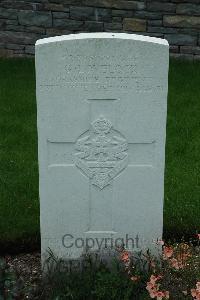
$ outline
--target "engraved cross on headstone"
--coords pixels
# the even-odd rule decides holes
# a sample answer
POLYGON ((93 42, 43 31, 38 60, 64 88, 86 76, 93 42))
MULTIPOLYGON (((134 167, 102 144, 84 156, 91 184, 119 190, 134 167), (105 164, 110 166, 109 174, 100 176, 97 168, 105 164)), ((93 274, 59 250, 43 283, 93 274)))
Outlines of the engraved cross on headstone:
POLYGON ((110 234, 115 233, 114 230, 112 216, 112 208, 114 204, 113 186, 116 177, 121 175, 126 168, 143 167, 152 167, 154 162, 154 153, 155 141, 134 142, 126 138, 117 126, 117 123, 115 110, 118 99, 87 99, 90 113, 88 128, 87 132, 81 132, 76 141, 48 141, 49 145, 49 167, 68 167, 73 165, 81 174, 81 176, 85 176, 89 178, 89 215, 88 226, 86 234, 97 233, 101 233, 110 234))

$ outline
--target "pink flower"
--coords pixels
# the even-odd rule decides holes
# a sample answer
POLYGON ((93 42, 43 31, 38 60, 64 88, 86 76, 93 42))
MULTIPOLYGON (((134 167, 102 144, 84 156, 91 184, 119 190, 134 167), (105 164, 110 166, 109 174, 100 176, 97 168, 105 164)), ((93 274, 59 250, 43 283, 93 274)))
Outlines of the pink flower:
POLYGON ((123 262, 125 262, 129 260, 129 252, 127 251, 123 251, 120 257, 123 262))
POLYGON ((197 234, 197 237, 200 241, 200 234, 197 234))
POLYGON ((166 259, 170 258, 173 254, 173 248, 169 246, 164 246, 163 251, 163 258, 166 259))
POLYGON ((151 291, 150 290, 149 295, 151 298, 155 298, 157 295, 157 291, 151 291))
POLYGON ((177 270, 184 268, 184 266, 181 262, 174 258, 173 258, 169 260, 171 261, 170 262, 171 266, 177 270))
POLYGON ((157 285, 156 284, 151 282, 147 282, 147 284, 146 289, 147 289, 149 293, 153 291, 157 290, 157 285))
POLYGON ((192 297, 196 297, 196 289, 191 289, 191 293, 192 297))
POLYGON ((155 275, 151 275, 150 280, 151 283, 155 283, 157 281, 157 277, 155 275))
POLYGON ((169 299, 169 292, 167 291, 159 291, 153 290, 155 291, 151 291, 149 294, 151 298, 156 298, 157 300, 168 299, 169 299))
POLYGON ((149 296, 152 298, 156 298, 157 300, 168 299, 169 299, 169 292, 167 291, 159 291, 159 288, 160 284, 156 282, 159 280, 163 277, 162 275, 154 276, 156 275, 151 275, 150 280, 147 284, 146 288, 149 293, 149 296))
POLYGON ((162 291, 158 291, 156 295, 157 299, 158 300, 163 300, 161 299, 165 298, 165 293, 162 291))
POLYGON ((151 275, 150 280, 150 282, 155 284, 156 282, 157 281, 161 279, 162 277, 162 275, 154 276, 156 275, 151 275))
POLYGON ((163 246, 164 245, 164 241, 163 240, 159 240, 158 239, 157 244, 163 246))
POLYGON ((194 299, 199 300, 200 300, 200 282, 198 281, 196 285, 196 289, 191 289, 191 294, 194 299))
POLYGON ((199 291, 196 289, 191 289, 191 294, 194 299, 199 300, 200 300, 200 291, 199 291))

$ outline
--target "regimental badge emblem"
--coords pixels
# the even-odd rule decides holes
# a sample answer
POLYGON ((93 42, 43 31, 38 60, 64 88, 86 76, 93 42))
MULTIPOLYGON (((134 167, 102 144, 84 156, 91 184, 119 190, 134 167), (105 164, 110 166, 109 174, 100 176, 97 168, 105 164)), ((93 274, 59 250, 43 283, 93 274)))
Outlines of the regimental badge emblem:
POLYGON ((101 190, 105 187, 111 183, 112 179, 118 175, 128 164, 128 144, 124 136, 119 132, 114 129, 112 123, 107 119, 101 116, 97 119, 91 123, 90 129, 81 135, 78 139, 75 144, 74 160, 75 164, 85 175, 91 179, 91 183, 96 186, 101 190))

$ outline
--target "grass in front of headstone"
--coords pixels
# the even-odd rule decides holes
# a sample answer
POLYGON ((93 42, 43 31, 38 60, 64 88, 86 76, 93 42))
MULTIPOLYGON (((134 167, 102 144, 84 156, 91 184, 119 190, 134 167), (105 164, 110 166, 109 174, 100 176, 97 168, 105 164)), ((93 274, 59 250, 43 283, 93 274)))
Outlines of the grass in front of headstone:
POLYGON ((39 237, 39 212, 38 189, 38 174, 37 151, 36 107, 35 92, 34 60, 21 59, 19 60, 15 59, 9 60, 0 60, 0 157, 1 164, 0 167, 0 250, 19 251, 23 248, 23 240, 26 245, 24 245, 27 250, 27 245, 34 246, 39 237))
MULTIPOLYGON (((38 183, 37 142, 36 112, 34 60, 28 59, 0 59, 0 66, 0 158, 1 162, 0 173, 0 250, 17 251, 34 247, 39 245, 39 216, 38 183)), ((168 108, 167 138, 166 155, 165 190, 164 225, 165 237, 170 238, 185 235, 192 235, 199 229, 200 201, 200 133, 200 92, 199 88, 200 76, 200 63, 183 62, 172 60, 170 64, 168 108)))
POLYGON ((164 233, 167 238, 186 236, 192 235, 195 231, 200 230, 200 140, 200 90, 199 86, 200 80, 200 62, 192 63, 192 62, 172 60, 170 64, 169 81, 168 106, 167 132, 166 151, 165 189, 164 222, 164 233))

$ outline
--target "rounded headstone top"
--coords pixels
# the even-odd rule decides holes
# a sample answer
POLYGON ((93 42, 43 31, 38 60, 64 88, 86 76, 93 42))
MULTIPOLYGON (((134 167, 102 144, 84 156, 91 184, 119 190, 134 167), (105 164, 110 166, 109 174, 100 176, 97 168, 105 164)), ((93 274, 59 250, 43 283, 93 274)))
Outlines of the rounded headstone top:
POLYGON ((58 36, 47 38, 40 39, 36 41, 36 46, 46 44, 58 42, 74 40, 87 39, 116 39, 133 40, 137 41, 146 42, 163 45, 168 46, 169 46, 168 41, 165 39, 158 38, 147 36, 135 34, 121 33, 112 33, 101 32, 97 33, 83 33, 73 34, 58 36))

